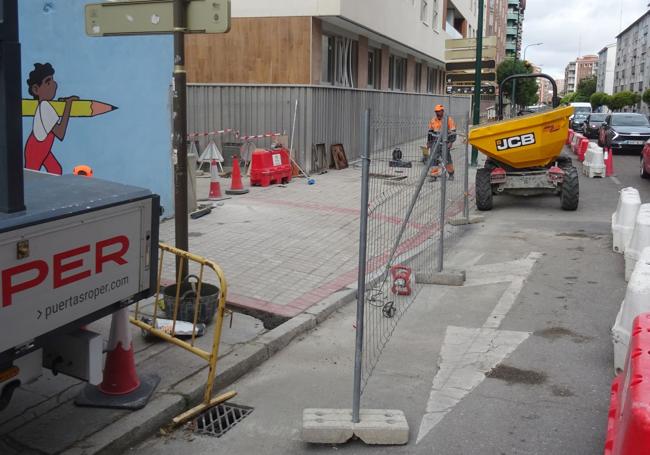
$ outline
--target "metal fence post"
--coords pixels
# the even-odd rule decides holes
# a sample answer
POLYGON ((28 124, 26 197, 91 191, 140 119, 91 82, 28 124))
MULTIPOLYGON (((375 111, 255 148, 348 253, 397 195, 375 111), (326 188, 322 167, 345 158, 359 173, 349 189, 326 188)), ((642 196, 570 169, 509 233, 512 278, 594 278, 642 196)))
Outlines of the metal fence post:
POLYGON ((357 294, 357 311, 354 378, 352 414, 352 421, 357 424, 360 420, 360 409, 361 391, 364 326, 365 284, 366 267, 367 239, 370 161, 370 110, 366 110, 363 115, 362 125, 361 146, 362 175, 361 184, 360 225, 359 248, 358 283, 357 294))
POLYGON ((466 221, 469 222, 469 135, 470 121, 471 117, 469 111, 467 115, 467 119, 465 130, 465 136, 464 153, 465 157, 464 164, 464 207, 463 214, 466 221))
POLYGON ((440 214, 439 218, 440 222, 440 230, 438 250, 437 272, 443 272, 444 252, 444 239, 445 217, 446 203, 447 169, 448 137, 448 122, 449 116, 445 114, 442 120, 442 132, 440 144, 441 150, 441 182, 440 205, 440 214))

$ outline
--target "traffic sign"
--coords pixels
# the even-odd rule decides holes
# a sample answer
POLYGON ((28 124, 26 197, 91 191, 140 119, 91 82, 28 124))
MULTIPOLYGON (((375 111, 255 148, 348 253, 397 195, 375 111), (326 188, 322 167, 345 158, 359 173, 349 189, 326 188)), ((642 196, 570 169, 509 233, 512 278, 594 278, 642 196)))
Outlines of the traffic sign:
MULTIPOLYGON (((451 62, 446 64, 446 71, 455 71, 470 70, 474 73, 476 65, 476 60, 467 60, 465 61, 457 61, 451 62)), ((496 68, 496 64, 495 60, 482 60, 481 65, 482 69, 492 69, 496 68)))
MULTIPOLYGON (((447 84, 453 85, 457 82, 470 82, 473 84, 475 80, 475 73, 473 72, 471 73, 447 73, 447 84)), ((481 81, 488 81, 492 82, 496 81, 496 73, 491 72, 489 73, 481 73, 481 81)))
MULTIPOLYGON (((468 60, 476 57, 476 52, 475 48, 468 48, 466 49, 447 49, 445 52, 445 60, 468 60)), ((483 58, 490 59, 496 59, 496 47, 489 47, 487 48, 483 47, 482 54, 483 58)))
MULTIPOLYGON (((447 94, 474 94, 474 85, 447 85, 446 90, 447 94)), ((497 92, 495 86, 491 85, 485 85, 481 87, 480 93, 483 95, 493 95, 497 92)))
MULTIPOLYGON (((170 34, 174 32, 173 21, 173 0, 151 0, 149 1, 125 1, 88 4, 85 9, 86 34, 94 37, 124 35, 170 34)), ((226 33, 230 30, 231 16, 231 0, 193 0, 187 3, 187 33, 226 33)))

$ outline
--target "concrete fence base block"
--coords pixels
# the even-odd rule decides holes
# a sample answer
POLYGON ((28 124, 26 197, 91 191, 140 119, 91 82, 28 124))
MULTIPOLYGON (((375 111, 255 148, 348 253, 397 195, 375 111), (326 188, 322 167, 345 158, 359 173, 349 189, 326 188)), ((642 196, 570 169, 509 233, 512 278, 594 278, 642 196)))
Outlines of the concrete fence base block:
POLYGON ((461 286, 465 283, 466 277, 466 272, 463 270, 454 270, 450 269, 435 273, 423 272, 416 272, 416 283, 421 284, 428 284, 450 286, 461 286))
POLYGON ((374 410, 366 409, 360 411, 360 423, 352 423, 352 411, 348 409, 304 409, 303 415, 302 438, 304 442, 320 444, 343 444, 355 436, 368 445, 403 445, 408 443, 409 431, 408 423, 403 412, 398 410, 374 410))
POLYGON ((447 223, 453 226, 459 226, 471 224, 476 224, 481 223, 485 221, 485 217, 480 215, 474 215, 467 218, 464 217, 451 219, 447 223))

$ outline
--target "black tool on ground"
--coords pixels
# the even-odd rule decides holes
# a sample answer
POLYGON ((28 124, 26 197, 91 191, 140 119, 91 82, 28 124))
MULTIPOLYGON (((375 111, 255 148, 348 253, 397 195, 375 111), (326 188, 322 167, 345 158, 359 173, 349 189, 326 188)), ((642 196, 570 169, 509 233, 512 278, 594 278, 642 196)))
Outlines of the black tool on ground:
POLYGON ((406 168, 411 168, 413 164, 409 161, 402 161, 403 154, 400 148, 395 148, 392 152, 392 160, 389 161, 389 167, 406 168))
POLYGON ((197 219, 202 217, 211 213, 212 209, 212 207, 204 207, 191 213, 190 216, 193 219, 197 219))

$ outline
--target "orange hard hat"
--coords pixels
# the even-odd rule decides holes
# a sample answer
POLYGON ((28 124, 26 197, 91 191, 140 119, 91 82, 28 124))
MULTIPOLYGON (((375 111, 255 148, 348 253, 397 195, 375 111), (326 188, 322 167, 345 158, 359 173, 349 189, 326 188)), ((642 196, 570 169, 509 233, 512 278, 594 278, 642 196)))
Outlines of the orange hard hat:
POLYGON ((73 174, 76 175, 92 177, 93 176, 93 172, 91 167, 87 165, 79 165, 73 168, 73 174))
POLYGON ((444 106, 440 104, 437 104, 435 107, 434 111, 436 112, 440 111, 444 111, 444 106))

